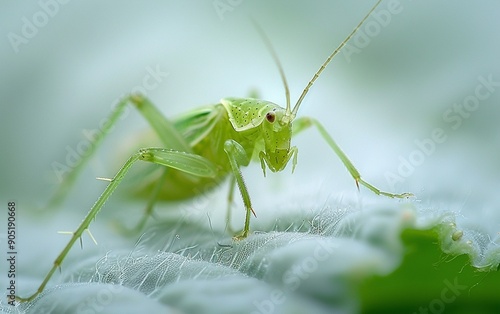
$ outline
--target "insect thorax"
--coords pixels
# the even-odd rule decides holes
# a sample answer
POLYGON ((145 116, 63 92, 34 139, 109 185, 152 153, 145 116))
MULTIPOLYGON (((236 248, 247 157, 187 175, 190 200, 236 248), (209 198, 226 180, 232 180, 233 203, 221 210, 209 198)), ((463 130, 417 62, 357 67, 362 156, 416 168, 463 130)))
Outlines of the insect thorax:
POLYGON ((244 132, 254 129, 258 130, 257 137, 262 140, 263 144, 257 143, 254 154, 265 155, 271 170, 281 170, 285 166, 289 159, 290 146, 292 133, 291 116, 286 114, 286 110, 278 105, 271 102, 255 99, 226 98, 221 100, 221 102, 227 111, 229 120, 234 128, 237 132, 244 132))

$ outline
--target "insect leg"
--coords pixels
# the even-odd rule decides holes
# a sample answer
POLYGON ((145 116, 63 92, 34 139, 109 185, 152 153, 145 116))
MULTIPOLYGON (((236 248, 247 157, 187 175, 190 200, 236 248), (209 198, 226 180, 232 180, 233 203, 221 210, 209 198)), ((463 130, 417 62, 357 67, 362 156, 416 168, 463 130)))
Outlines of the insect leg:
POLYGON ((136 226, 131 229, 129 229, 120 223, 117 223, 117 228, 124 234, 128 235, 132 235, 136 234, 141 231, 144 227, 149 217, 153 216, 153 212, 154 206, 157 200, 163 185, 164 184, 168 174, 168 168, 166 168, 161 175, 155 184, 147 204, 144 209, 144 213, 140 221, 136 225, 136 226))
POLYGON ((179 132, 175 128, 173 124, 145 97, 138 94, 136 94, 129 97, 130 102, 134 105, 141 114, 148 122, 150 126, 154 129, 156 134, 160 139, 165 147, 185 152, 193 153, 192 149, 179 132))
MULTIPOLYGON (((166 118, 150 100, 139 94, 135 94, 128 97, 130 101, 139 112, 148 122, 165 147, 179 151, 193 153, 192 149, 179 132, 175 128, 173 124, 166 118)), ((155 187, 144 210, 144 214, 140 221, 132 231, 133 232, 142 230, 148 218, 152 215, 154 207, 163 184, 167 175, 168 169, 165 169, 159 180, 155 183, 155 187)))
POLYGON ((234 198, 234 188, 236 184, 236 180, 235 176, 230 176, 229 188, 228 199, 227 198, 228 203, 226 215, 226 220, 227 228, 230 233, 234 233, 234 229, 231 226, 231 215, 232 211, 231 210, 234 198))
POLYGON ((115 107, 101 129, 94 137, 90 146, 88 153, 82 156, 78 165, 70 171, 68 175, 64 177, 58 188, 49 201, 46 207, 49 208, 57 207, 62 202, 69 192, 79 174, 97 150, 100 145, 109 131, 117 122, 121 117, 126 107, 129 103, 133 104, 148 122, 165 146, 179 151, 190 152, 192 153, 192 149, 175 129, 172 123, 162 115, 160 111, 146 98, 137 94, 123 98, 115 107))
POLYGON ((293 123, 293 128, 292 132, 294 136, 295 135, 304 130, 314 125, 318 130, 323 138, 333 150, 336 154, 341 160, 351 175, 354 179, 359 190, 359 184, 364 186, 373 192, 378 195, 383 195, 392 198, 408 198, 414 195, 410 193, 393 194, 388 192, 381 191, 372 185, 362 179, 360 174, 352 163, 321 124, 315 119, 308 117, 302 117, 297 119, 293 123))
POLYGON ((102 142, 106 135, 122 115, 128 102, 128 98, 125 98, 117 104, 106 121, 107 121, 100 130, 94 137, 87 153, 81 156, 80 162, 62 179, 57 189, 48 202, 46 206, 47 209, 56 207, 61 204, 71 189, 78 176, 88 162, 97 150, 98 147, 102 142))
POLYGON ((26 298, 16 297, 17 300, 23 302, 32 300, 41 293, 52 276, 56 269, 60 267, 68 253, 76 241, 81 237, 83 233, 89 226, 103 206, 120 183, 131 167, 136 161, 140 160, 154 163, 195 175, 201 177, 215 177, 217 171, 215 166, 208 160, 198 155, 169 149, 159 148, 145 148, 139 150, 137 153, 131 156, 117 173, 97 200, 72 236, 67 244, 55 260, 52 267, 35 293, 26 298))
POLYGON ((224 149, 229 159, 233 174, 236 182, 238 186, 242 197, 246 212, 245 222, 243 231, 239 235, 235 236, 235 239, 242 239, 247 237, 249 232, 250 218, 252 212, 255 216, 255 213, 252 208, 250 197, 243 178, 240 168, 240 166, 246 166, 249 164, 250 160, 245 151, 243 147, 237 142, 229 138, 224 145, 224 149))

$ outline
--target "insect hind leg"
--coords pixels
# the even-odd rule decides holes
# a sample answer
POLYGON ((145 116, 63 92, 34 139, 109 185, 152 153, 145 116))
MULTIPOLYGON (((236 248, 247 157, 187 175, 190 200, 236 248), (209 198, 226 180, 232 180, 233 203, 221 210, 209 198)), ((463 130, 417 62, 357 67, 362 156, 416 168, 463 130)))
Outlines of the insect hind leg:
POLYGON ((126 227, 123 223, 119 222, 116 223, 116 227, 122 234, 127 235, 134 235, 143 230, 149 218, 154 216, 154 206, 158 200, 159 195, 161 191, 167 177, 169 169, 167 168, 163 170, 162 175, 158 178, 157 182, 155 182, 153 190, 143 211, 143 214, 139 222, 138 221, 134 228, 130 228, 126 227))
POLYGON ((201 156, 171 149, 159 148, 143 148, 129 158, 111 180, 103 192, 99 197, 77 229, 72 233, 72 237, 55 260, 52 267, 37 290, 30 297, 22 297, 16 296, 17 301, 27 302, 36 298, 43 290, 56 270, 61 266, 67 255, 75 243, 88 228, 106 202, 119 185, 132 166, 138 161, 144 161, 153 163, 194 175, 200 177, 214 178, 217 173, 217 168, 208 160, 201 156))
POLYGON ((103 125, 99 132, 96 133, 89 146, 89 150, 86 154, 81 156, 80 162, 64 177, 53 195, 47 203, 46 208, 53 208, 57 207, 62 203, 69 193, 75 182, 78 176, 88 162, 93 156, 109 132, 122 117, 128 104, 132 104, 148 122, 160 139, 165 147, 185 152, 192 153, 192 149, 175 128, 171 122, 145 97, 139 94, 135 94, 125 97, 119 101, 103 125))

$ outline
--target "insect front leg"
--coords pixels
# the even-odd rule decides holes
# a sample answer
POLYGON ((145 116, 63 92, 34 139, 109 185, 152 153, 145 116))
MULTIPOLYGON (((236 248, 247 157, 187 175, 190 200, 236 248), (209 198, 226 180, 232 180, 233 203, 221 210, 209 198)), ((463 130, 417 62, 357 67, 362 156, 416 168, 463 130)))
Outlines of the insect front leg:
POLYGON ((392 198, 407 198, 413 196, 413 194, 409 193, 394 194, 392 193, 382 191, 378 189, 372 185, 362 179, 360 174, 358 171, 346 155, 340 148, 326 130, 316 119, 308 117, 303 117, 296 119, 293 123, 293 128, 292 132, 294 136, 295 135, 304 130, 314 125, 318 130, 323 138, 333 150, 335 153, 341 160, 351 175, 354 179, 359 190, 359 184, 363 185, 373 192, 378 195, 383 195, 392 198))
POLYGON ((228 202, 227 210, 226 215, 226 220, 227 228, 230 233, 235 233, 233 228, 231 226, 231 217, 232 211, 231 211, 234 198, 234 188, 236 184, 236 179, 234 175, 230 176, 229 189, 227 202, 228 202))
POLYGON ((17 300, 23 302, 31 301, 41 293, 57 268, 61 266, 65 258, 74 244, 82 235, 84 231, 88 229, 90 224, 94 219, 105 203, 118 186, 134 163, 139 160, 155 163, 166 167, 176 169, 200 177, 215 177, 217 173, 217 168, 208 160, 198 155, 170 149, 160 148, 145 148, 140 150, 128 159, 108 185, 79 226, 76 230, 67 244, 55 260, 52 267, 35 293, 26 298, 16 297, 17 300))
POLYGON ((249 194, 242 175, 240 167, 249 165, 250 159, 247 155, 243 147, 237 142, 229 138, 224 145, 224 149, 228 157, 234 177, 238 186, 242 197, 246 212, 244 228, 240 234, 235 236, 235 239, 243 239, 247 237, 249 233, 249 229, 251 213, 256 214, 253 210, 249 194))

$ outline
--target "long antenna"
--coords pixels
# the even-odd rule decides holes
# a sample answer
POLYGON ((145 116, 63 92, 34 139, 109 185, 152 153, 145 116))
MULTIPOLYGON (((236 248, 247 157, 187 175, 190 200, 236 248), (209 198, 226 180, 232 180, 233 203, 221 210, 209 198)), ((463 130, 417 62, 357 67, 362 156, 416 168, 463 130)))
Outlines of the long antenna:
POLYGON ((353 36, 367 19, 371 13, 375 10, 382 0, 378 0, 377 2, 361 21, 354 29, 345 39, 333 52, 326 60, 321 66, 317 72, 316 72, 303 91, 292 111, 292 115, 294 116, 296 115, 300 105, 306 95, 311 87, 317 79, 322 72, 330 62, 333 58, 345 45, 353 36))
POLYGON ((252 21, 259 34, 270 52, 271 52, 273 58, 279 70, 282 81, 285 89, 286 101, 286 115, 290 115, 291 113, 290 97, 290 93, 286 78, 284 72, 283 68, 275 50, 270 40, 264 31, 256 21, 252 18, 252 21))

